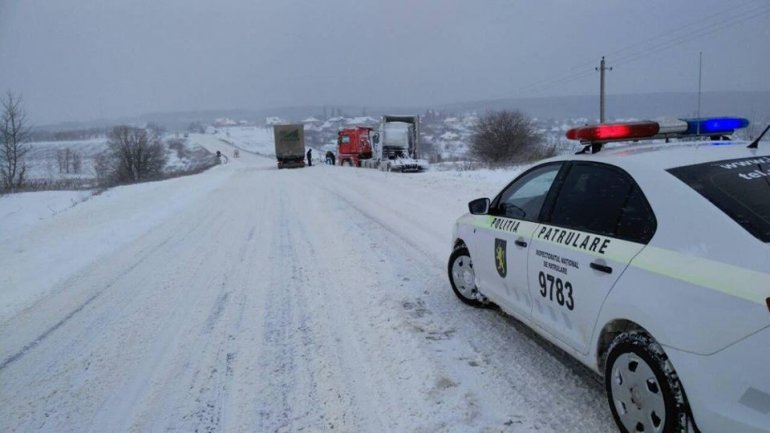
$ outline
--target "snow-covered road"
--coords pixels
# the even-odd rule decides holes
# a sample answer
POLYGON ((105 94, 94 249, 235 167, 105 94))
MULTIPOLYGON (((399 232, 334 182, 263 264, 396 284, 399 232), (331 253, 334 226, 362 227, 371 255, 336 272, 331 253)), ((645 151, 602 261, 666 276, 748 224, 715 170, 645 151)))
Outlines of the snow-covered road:
MULTIPOLYGON (((411 175, 326 166, 277 171, 272 161, 242 152, 240 158, 199 175, 141 186, 120 188, 88 200, 14 236, 0 236, 1 280, 30 285, 37 297, 12 303, 0 326, 0 432, 24 432, 615 432, 601 382, 590 372, 513 320, 494 310, 474 310, 456 300, 445 277, 452 223, 471 198, 496 192, 489 184, 469 185, 467 178, 430 173, 411 175), (47 265, 70 263, 69 274, 53 266, 60 278, 45 278, 47 265), (123 218, 109 223, 105 215, 121 205, 123 218), (87 248, 96 250, 88 260, 76 258, 87 248)), ((204 136, 198 139, 207 147, 232 153, 231 147, 204 136)))

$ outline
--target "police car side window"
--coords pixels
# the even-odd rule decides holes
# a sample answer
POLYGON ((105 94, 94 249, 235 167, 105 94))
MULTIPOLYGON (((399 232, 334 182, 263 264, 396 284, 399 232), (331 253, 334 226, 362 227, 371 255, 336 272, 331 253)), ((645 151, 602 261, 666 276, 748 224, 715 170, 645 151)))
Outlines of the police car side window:
POLYGON ((631 185, 628 181, 613 170, 600 165, 588 164, 574 164, 566 176, 555 203, 551 216, 551 224, 607 235, 613 235, 621 215, 622 208, 631 190, 631 185))
POLYGON ((536 221, 548 193, 562 165, 560 162, 533 169, 511 184, 498 196, 490 213, 495 215, 531 221, 536 221))
POLYGON ((619 238, 641 243, 647 243, 655 232, 655 219, 646 200, 635 182, 626 174, 620 170, 606 165, 589 163, 574 163, 565 177, 552 211, 550 220, 551 224, 619 238))
POLYGON ((647 201, 638 186, 635 186, 632 191, 622 211, 622 215, 617 228, 616 237, 638 243, 648 243, 654 234, 656 229, 656 220, 647 201))

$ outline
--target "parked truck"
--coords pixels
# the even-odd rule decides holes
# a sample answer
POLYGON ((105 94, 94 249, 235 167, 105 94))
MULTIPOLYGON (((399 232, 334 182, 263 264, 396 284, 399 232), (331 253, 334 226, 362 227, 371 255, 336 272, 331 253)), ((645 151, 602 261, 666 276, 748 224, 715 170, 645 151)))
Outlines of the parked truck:
POLYGON ((359 126, 355 127, 341 129, 338 133, 338 139, 336 157, 337 164, 343 166, 349 166, 362 167, 362 161, 370 160, 373 156, 371 140, 373 128, 367 127, 359 126))
POLYGON ((379 130, 371 135, 371 141, 373 149, 373 155, 371 159, 362 161, 362 166, 388 171, 409 172, 419 172, 428 168, 428 162, 419 158, 420 139, 419 126, 419 116, 384 115, 382 119, 379 130))
POLYGON ((304 125, 300 124, 288 124, 286 125, 277 125, 273 126, 274 132, 275 151, 278 169, 287 168, 305 167, 304 125))

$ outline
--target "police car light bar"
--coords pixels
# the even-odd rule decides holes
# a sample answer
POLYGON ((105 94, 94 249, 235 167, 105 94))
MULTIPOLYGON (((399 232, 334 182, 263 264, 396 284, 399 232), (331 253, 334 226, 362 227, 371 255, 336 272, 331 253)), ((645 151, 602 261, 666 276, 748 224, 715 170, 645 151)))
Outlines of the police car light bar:
POLYGON ((737 129, 746 128, 749 124, 749 120, 742 118, 735 118, 725 117, 723 118, 710 118, 688 119, 683 119, 687 124, 687 129, 685 134, 690 135, 707 135, 730 134, 734 132, 737 129))
POLYGON ((749 123, 748 119, 733 117, 717 117, 713 118, 679 119, 666 118, 653 121, 645 121, 590 125, 571 129, 567 131, 566 138, 572 140, 578 140, 587 145, 592 145, 594 153, 601 149, 601 144, 614 141, 622 141, 678 137, 717 136, 731 134, 737 129, 748 127, 749 123))
POLYGON ((579 140, 583 142, 602 142, 622 140, 628 140, 653 137, 658 134, 660 127, 657 122, 645 121, 641 122, 635 122, 594 125, 570 129, 566 134, 567 138, 573 140, 579 140))

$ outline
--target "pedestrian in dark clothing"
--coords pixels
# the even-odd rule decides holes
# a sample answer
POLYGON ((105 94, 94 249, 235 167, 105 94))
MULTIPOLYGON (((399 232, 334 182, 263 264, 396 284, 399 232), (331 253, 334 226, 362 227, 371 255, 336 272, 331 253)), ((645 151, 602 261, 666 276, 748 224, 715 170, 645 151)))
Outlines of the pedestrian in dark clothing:
POLYGON ((335 156, 333 152, 329 151, 327 151, 326 156, 326 163, 329 165, 335 165, 335 156))
POLYGON ((312 149, 308 149, 306 156, 307 156, 308 166, 312 166, 312 149))

